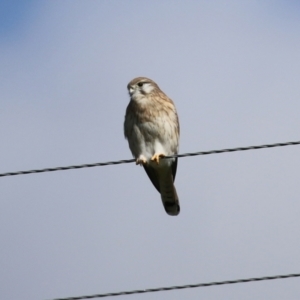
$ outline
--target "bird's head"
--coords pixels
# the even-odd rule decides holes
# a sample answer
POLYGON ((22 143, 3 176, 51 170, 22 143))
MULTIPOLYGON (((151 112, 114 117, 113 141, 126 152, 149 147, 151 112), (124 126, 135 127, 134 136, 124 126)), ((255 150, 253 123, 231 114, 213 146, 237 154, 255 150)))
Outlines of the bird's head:
POLYGON ((137 77, 129 82, 127 86, 128 91, 131 98, 135 100, 137 100, 151 93, 153 90, 158 89, 159 89, 158 85, 153 81, 151 79, 144 77, 137 77))

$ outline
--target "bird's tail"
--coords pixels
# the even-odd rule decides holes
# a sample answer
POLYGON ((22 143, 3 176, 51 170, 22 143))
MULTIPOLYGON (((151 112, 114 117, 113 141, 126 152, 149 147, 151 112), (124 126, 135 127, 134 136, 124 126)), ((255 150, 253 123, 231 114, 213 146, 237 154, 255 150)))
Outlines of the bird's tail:
POLYGON ((179 214, 180 210, 180 208, 178 196, 173 182, 173 178, 172 174, 170 170, 169 170, 165 173, 161 174, 159 182, 160 188, 161 197, 166 213, 172 216, 175 216, 179 214))

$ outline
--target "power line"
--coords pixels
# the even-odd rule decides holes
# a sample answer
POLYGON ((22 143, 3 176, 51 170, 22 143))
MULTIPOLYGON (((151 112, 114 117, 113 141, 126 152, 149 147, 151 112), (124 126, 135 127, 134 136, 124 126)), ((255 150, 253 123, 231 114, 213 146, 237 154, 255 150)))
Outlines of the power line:
MULTIPOLYGON (((59 167, 40 169, 24 171, 12 172, 4 173, 0 174, 0 177, 10 176, 23 175, 35 173, 42 173, 47 172, 60 171, 74 169, 88 168, 93 167, 113 165, 129 163, 135 162, 135 159, 131 159, 127 160, 123 160, 100 163, 97 163, 77 165, 63 167, 59 167)), ((217 150, 204 151, 200 152, 188 153, 170 156, 166 156, 165 158, 169 158, 180 157, 178 158, 193 156, 204 155, 217 154, 229 152, 233 152, 250 150, 254 150, 268 148, 281 147, 286 146, 299 145, 300 141, 294 141, 296 142, 277 143, 273 144, 269 144, 254 146, 242 147, 232 148, 217 150)))
POLYGON ((88 168, 92 167, 103 166, 120 164, 129 163, 135 162, 135 159, 130 159, 130 160, 110 161, 112 162, 98 163, 86 164, 69 166, 63 167, 59 167, 40 169, 24 171, 13 172, 5 173, 0 174, 0 177, 11 176, 19 175, 23 175, 35 173, 42 173, 47 172, 60 171, 74 169, 88 168))
POLYGON ((260 277, 244 279, 232 280, 222 281, 216 282, 204 283, 185 285, 166 287, 147 289, 127 291, 110 293, 103 294, 99 294, 84 296, 75 297, 61 298, 51 299, 54 300, 80 300, 106 297, 126 295, 139 294, 156 292, 165 291, 185 289, 203 287, 222 285, 253 282, 262 281, 291 278, 296 277, 300 277, 300 273, 297 274, 279 275, 274 276, 260 277))

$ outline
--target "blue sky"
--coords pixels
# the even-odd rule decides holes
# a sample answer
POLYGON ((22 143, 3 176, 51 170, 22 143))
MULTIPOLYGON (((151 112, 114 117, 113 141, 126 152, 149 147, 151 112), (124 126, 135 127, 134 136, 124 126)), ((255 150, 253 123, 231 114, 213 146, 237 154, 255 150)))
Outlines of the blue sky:
MULTIPOLYGON (((0 173, 22 170, 132 158, 122 131, 125 111, 129 100, 126 85, 135 76, 151 77, 176 104, 181 126, 180 153, 299 140, 300 76, 299 4, 295 1, 188 1, 125 1, 57 1, 33 2, 2 1, 0 23, 0 138, 1 142, 0 173)), ((133 164, 2 178, 1 185, 0 236, 1 240, 0 265, 0 299, 48 299, 125 290, 300 272, 299 250, 299 146, 180 159, 175 183, 181 204, 181 214, 174 219, 165 214, 158 194, 142 169, 133 164)), ((299 278, 280 281, 197 289, 155 294, 156 299, 299 299, 299 278)), ((142 295, 145 300, 154 295, 142 295)))
POLYGON ((18 1, 16 0, 11 1, 7 0, 2 0, 0 3, 0 39, 7 38, 13 38, 11 37, 17 38, 18 35, 21 35, 34 20, 34 18, 38 12, 41 5, 37 1, 31 0, 18 1))

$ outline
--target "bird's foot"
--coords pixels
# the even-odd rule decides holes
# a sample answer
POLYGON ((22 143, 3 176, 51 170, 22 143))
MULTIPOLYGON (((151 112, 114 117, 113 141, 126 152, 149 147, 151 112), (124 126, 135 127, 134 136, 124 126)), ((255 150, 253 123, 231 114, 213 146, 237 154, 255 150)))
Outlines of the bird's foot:
POLYGON ((160 153, 156 153, 152 156, 151 161, 157 162, 155 163, 159 164, 160 158, 166 157, 165 156, 165 154, 160 153))
POLYGON ((147 163, 147 159, 142 155, 140 155, 136 160, 136 165, 143 165, 147 163))

